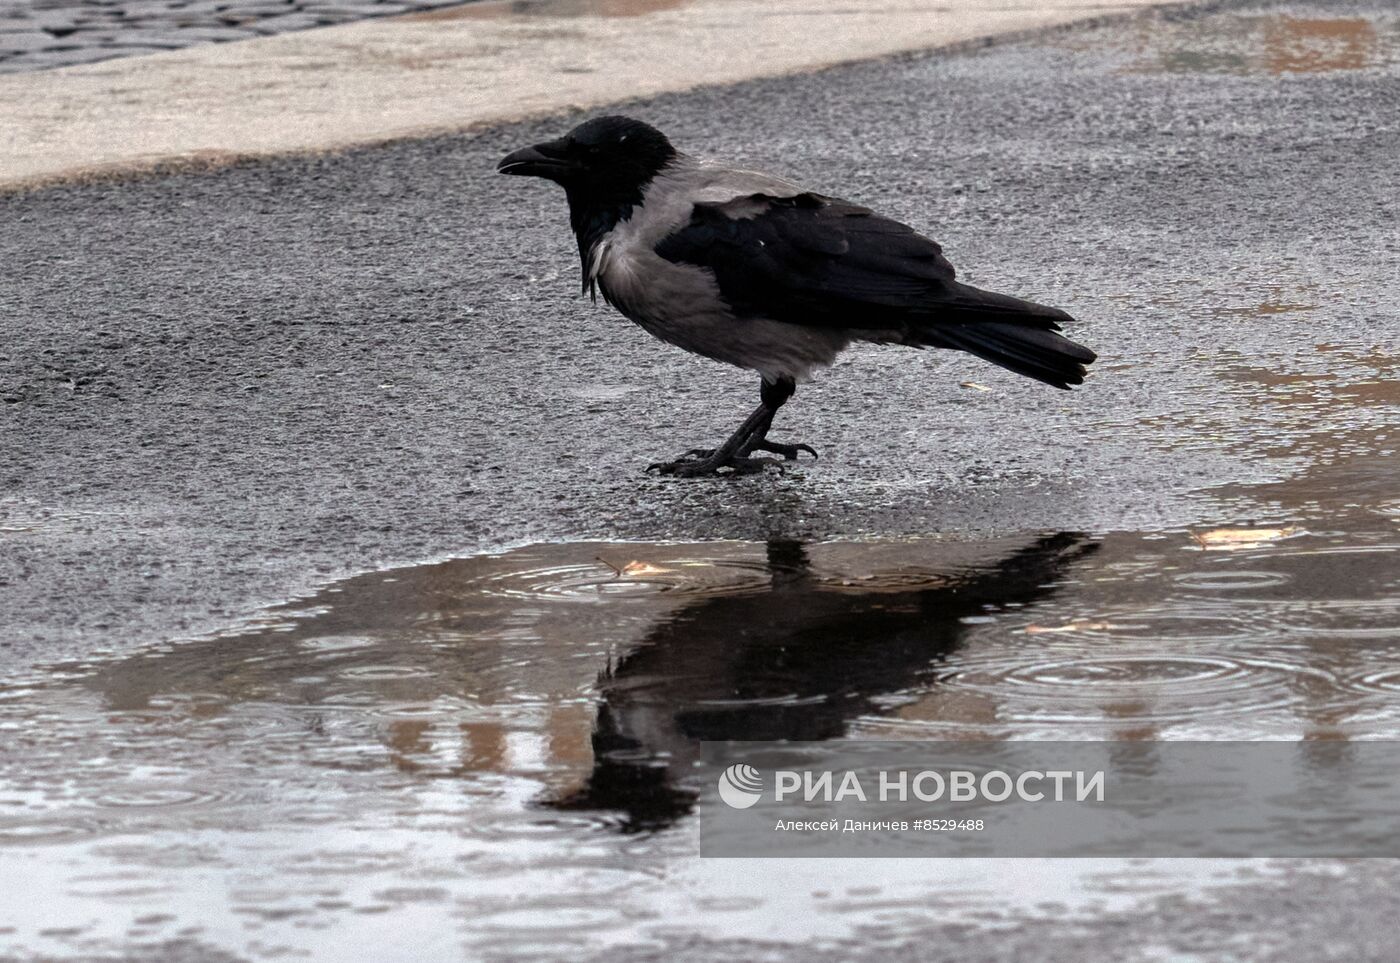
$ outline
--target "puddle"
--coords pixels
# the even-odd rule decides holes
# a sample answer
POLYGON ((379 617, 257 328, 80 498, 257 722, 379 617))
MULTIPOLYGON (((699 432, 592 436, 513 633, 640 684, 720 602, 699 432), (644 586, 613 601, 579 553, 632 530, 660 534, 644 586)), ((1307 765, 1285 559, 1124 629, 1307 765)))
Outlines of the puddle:
MULTIPOLYGON (((1323 17, 1285 12, 1220 13, 1208 17, 1152 18, 1109 29, 1117 34, 1116 46, 1126 54, 1130 73, 1207 73, 1275 76, 1353 71, 1393 64, 1400 53, 1400 18, 1390 11, 1366 11, 1364 15, 1323 17)), ((1085 38, 1069 36, 1058 42, 1071 49, 1090 49, 1085 38)), ((1103 49, 1096 35, 1093 49, 1103 49)))
MULTIPOLYGON (((1100 912, 1169 892, 1196 892, 1263 869, 1260 863, 1119 860, 917 863, 776 864, 758 876, 694 858, 693 767, 700 739, 1037 738, 1344 738, 1400 735, 1400 540, 1391 455, 1384 459, 1390 502, 1315 494, 1288 500, 1289 484, 1224 493, 1223 506, 1251 499, 1256 513, 1177 532, 1033 533, 979 541, 935 538, 833 542, 548 545, 360 576, 268 613, 238 633, 166 646, 110 661, 68 664, 0 690, 0 876, 26 880, 27 897, 0 949, 88 953, 178 939, 255 959, 308 950, 320 958, 352 958, 367 939, 429 955, 584 955, 620 945, 658 946, 708 933, 782 941, 840 940, 953 920, 986 927, 1017 917, 1100 912)), ((1296 491, 1322 491, 1323 480, 1302 473, 1296 491)))

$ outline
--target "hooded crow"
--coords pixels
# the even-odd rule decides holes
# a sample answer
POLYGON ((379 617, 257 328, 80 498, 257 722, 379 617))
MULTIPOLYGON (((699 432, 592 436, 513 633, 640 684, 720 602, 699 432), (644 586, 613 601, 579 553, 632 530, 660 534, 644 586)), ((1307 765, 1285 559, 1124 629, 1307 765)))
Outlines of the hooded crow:
POLYGON ((1060 310, 962 284, 937 243, 861 205, 812 192, 777 176, 701 162, 677 151, 658 129, 624 116, 606 116, 586 121, 561 138, 516 151, 499 162, 500 173, 543 177, 564 187, 582 264, 583 291, 607 302, 656 337, 698 354, 760 373, 760 405, 725 443, 714 449, 693 449, 674 461, 652 465, 649 470, 685 477, 757 471, 778 459, 753 457, 761 451, 792 460, 813 448, 766 439, 776 413, 814 369, 828 365, 853 341, 962 350, 1018 373, 1062 389, 1081 384, 1095 353, 1055 332, 1072 317, 1060 310))

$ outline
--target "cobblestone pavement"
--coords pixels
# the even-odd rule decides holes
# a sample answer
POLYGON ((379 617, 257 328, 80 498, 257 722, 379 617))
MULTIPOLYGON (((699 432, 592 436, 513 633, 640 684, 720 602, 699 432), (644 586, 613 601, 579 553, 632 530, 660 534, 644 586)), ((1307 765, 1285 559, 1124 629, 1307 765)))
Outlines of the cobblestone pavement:
POLYGON ((211 43, 245 39, 374 17, 426 10, 458 4, 463 0, 0 0, 0 73, 40 70, 211 43))

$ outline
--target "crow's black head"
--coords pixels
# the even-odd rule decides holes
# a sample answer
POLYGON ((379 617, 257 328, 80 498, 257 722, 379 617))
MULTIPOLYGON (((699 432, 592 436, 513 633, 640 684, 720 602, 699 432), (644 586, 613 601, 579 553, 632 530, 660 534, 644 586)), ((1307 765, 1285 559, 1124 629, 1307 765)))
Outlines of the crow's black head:
POLYGON ((639 193, 677 153, 668 140, 660 131, 644 123, 622 116, 613 115, 592 119, 578 126, 561 138, 515 151, 500 161, 497 168, 500 173, 541 177, 557 182, 571 191, 609 196, 639 193))
POLYGON ((595 243, 643 202, 645 188, 661 170, 678 155, 664 134, 643 122, 613 114, 589 120, 558 139, 517 150, 500 161, 497 168, 500 173, 541 177, 564 186, 569 201, 571 220, 585 264, 595 243))

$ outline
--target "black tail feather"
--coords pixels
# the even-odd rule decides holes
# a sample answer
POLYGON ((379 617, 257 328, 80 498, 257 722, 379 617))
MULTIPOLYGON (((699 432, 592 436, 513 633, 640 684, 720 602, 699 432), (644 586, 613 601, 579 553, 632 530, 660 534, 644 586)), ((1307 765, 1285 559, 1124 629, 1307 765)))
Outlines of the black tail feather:
POLYGON ((998 321, 989 321, 980 323, 939 325, 937 329, 938 343, 944 346, 963 350, 1015 372, 1062 389, 1083 383, 1086 373, 1085 365, 1093 362, 1097 356, 1093 352, 1053 331, 998 321))
POLYGON ((916 329, 917 343, 962 350, 1017 373, 1063 389, 1083 383, 1087 366, 1097 358, 1094 352, 1058 334, 1060 321, 1074 321, 1069 315, 1058 309, 956 283, 951 297, 935 306, 929 319, 916 329))

